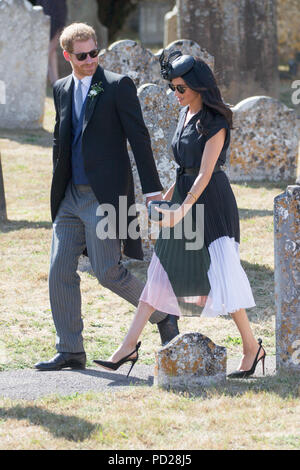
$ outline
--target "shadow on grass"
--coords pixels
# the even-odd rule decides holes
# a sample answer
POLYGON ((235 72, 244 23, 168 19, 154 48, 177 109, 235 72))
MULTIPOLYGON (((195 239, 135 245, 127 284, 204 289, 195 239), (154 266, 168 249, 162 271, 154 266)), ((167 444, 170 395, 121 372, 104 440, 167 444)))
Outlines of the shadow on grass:
POLYGON ((1 139, 7 139, 11 141, 16 142, 22 145, 35 145, 51 149, 53 144, 53 133, 48 131, 44 128, 39 129, 20 129, 16 130, 12 129, 0 129, 1 139))
POLYGON ((41 426, 49 431, 54 437, 67 439, 67 440, 76 442, 86 440, 99 426, 99 424, 95 425, 84 419, 74 416, 70 416, 54 413, 36 406, 27 406, 17 405, 13 407, 0 409, 0 419, 5 420, 9 419, 22 420, 27 420, 31 425, 41 426))
POLYGON ((217 396, 222 397, 226 396, 233 397, 241 397, 245 394, 251 392, 251 401, 255 402, 255 394, 260 394, 260 393, 276 395, 283 399, 300 398, 300 373, 288 372, 281 370, 276 375, 263 377, 251 377, 247 379, 227 379, 226 381, 215 386, 207 387, 199 387, 183 391, 184 390, 168 390, 178 394, 184 394, 190 398, 197 397, 209 400, 217 396))
POLYGON ((250 219, 254 217, 258 217, 273 216, 273 211, 271 210, 267 210, 249 209, 239 209, 239 213, 240 219, 250 219))
MULTIPOLYGON (((122 368, 120 373, 107 371, 100 368, 100 370, 91 369, 79 370, 77 372, 83 375, 87 376, 96 377, 103 380, 110 380, 110 382, 105 386, 110 387, 114 387, 125 386, 123 387, 132 386, 153 386, 154 380, 153 375, 150 375, 150 372, 147 373, 148 377, 146 378, 135 377, 134 375, 128 377, 124 374, 128 372, 130 365, 126 363, 122 368)), ((67 372, 68 370, 64 371, 67 372)))
POLYGON ((52 227, 52 222, 48 221, 37 221, 37 222, 25 220, 7 220, 5 221, 0 221, 0 232, 5 233, 6 233, 23 229, 41 229, 39 228, 51 229, 52 227))

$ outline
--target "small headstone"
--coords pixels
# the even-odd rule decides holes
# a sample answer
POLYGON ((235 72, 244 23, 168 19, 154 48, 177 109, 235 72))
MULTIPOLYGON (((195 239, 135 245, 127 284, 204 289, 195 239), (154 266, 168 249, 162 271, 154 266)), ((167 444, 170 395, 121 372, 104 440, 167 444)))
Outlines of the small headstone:
POLYGON ((240 102, 232 109, 234 130, 232 130, 230 157, 230 176, 232 181, 259 180, 279 181, 284 180, 295 180, 296 174, 299 136, 297 130, 297 116, 295 110, 289 108, 277 99, 264 96, 252 96, 240 102))
POLYGON ((0 100, 0 128, 38 128, 42 126, 46 93, 46 86, 48 62, 48 54, 50 23, 50 18, 44 15, 42 7, 33 7, 28 0, 0 0, 0 60, 1 66, 0 81, 5 84, 5 103, 0 100))
POLYGON ((274 200, 274 243, 275 265, 275 293, 276 315, 276 363, 277 369, 284 369, 292 371, 300 371, 300 185, 287 186, 286 191, 278 196, 274 200))
POLYGON ((167 345, 159 350, 156 354, 156 363, 154 375, 154 383, 158 386, 169 389, 187 390, 197 387, 203 387, 219 383, 226 379, 226 369, 227 355, 226 348, 217 345, 208 338, 200 333, 186 333, 176 337, 167 345))

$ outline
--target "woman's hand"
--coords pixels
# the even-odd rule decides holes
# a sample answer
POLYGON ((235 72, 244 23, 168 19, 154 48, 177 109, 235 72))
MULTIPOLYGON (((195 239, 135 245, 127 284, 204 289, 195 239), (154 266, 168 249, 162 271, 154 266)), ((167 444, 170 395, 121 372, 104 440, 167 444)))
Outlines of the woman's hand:
POLYGON ((154 205, 154 209, 158 212, 162 213, 164 218, 160 221, 158 221, 160 227, 173 227, 178 223, 181 221, 184 216, 183 209, 181 205, 178 209, 172 210, 159 208, 155 206, 154 205))

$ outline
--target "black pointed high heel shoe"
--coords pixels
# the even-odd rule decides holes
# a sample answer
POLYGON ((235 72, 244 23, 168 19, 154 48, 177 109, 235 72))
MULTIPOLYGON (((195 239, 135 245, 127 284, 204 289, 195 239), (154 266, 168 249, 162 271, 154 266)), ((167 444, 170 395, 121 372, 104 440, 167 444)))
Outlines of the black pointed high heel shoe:
POLYGON ((117 362, 106 361, 98 360, 94 360, 95 363, 105 368, 112 370, 116 370, 122 365, 126 362, 131 362, 131 366, 127 375, 127 379, 128 378, 131 371, 138 359, 138 351, 141 345, 140 341, 136 346, 135 350, 133 351, 129 354, 122 358, 117 362), (129 357, 136 352, 136 355, 133 359, 129 357))
POLYGON ((240 371, 238 370, 232 373, 227 376, 229 378, 246 378, 254 374, 257 365, 259 361, 262 361, 262 367, 263 375, 265 375, 265 361, 266 353, 263 347, 262 346, 262 341, 260 338, 258 340, 259 348, 258 350, 252 366, 250 370, 244 371, 240 371), (258 359, 261 349, 264 351, 264 354, 258 359))

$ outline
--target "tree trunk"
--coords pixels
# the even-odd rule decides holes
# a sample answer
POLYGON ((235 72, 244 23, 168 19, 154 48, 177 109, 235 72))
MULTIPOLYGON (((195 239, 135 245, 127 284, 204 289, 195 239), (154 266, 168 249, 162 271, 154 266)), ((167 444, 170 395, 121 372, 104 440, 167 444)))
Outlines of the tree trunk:
POLYGON ((276 0, 177 0, 178 14, 178 38, 193 40, 215 57, 215 74, 225 100, 235 104, 245 98, 255 95, 265 95, 278 98, 279 82, 278 69, 277 34, 276 0))

